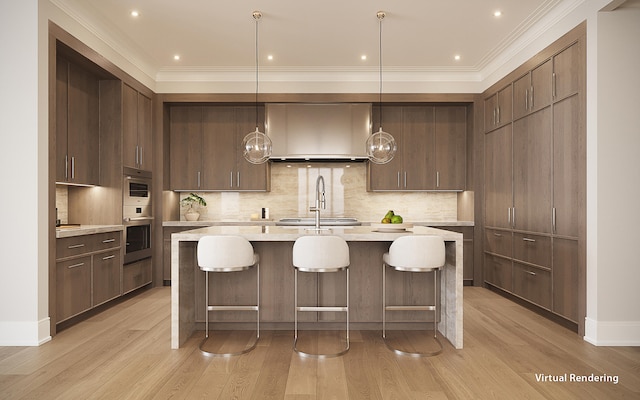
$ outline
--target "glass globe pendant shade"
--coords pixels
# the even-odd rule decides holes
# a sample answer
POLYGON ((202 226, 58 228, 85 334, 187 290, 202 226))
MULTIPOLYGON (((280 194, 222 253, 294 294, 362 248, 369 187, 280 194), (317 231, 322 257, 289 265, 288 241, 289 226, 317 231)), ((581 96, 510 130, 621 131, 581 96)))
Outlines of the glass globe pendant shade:
POLYGON ((253 164, 261 164, 267 161, 271 155, 272 151, 272 141, 266 134, 259 131, 257 126, 256 130, 247 134, 244 138, 242 143, 243 155, 247 161, 253 164))
POLYGON ((389 162, 394 158, 397 148, 396 141, 392 135, 383 131, 381 127, 379 131, 369 136, 366 142, 367 155, 370 161, 377 164, 385 164, 389 162))

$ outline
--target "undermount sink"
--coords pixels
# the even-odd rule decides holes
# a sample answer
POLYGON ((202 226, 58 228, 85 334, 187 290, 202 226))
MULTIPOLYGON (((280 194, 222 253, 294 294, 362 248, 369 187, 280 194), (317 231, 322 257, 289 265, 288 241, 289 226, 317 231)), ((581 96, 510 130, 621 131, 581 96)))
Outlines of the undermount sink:
MULTIPOLYGON (((358 226, 362 224, 356 218, 339 218, 341 217, 333 218, 330 217, 326 218, 320 218, 320 226, 358 226)), ((315 226, 315 218, 283 218, 276 222, 276 225, 283 226, 315 226)))

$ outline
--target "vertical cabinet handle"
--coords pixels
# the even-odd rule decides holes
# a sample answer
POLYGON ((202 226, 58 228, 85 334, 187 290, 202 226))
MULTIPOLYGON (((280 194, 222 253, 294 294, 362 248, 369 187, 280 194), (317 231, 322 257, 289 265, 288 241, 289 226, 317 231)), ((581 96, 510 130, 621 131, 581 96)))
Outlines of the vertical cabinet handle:
POLYGON ((135 165, 138 166, 140 165, 139 160, 139 146, 136 145, 135 150, 135 165))
POLYGON ((240 186, 240 173, 241 172, 237 171, 237 178, 236 182, 238 189, 240 186))
POLYGON ((230 171, 230 186, 232 189, 233 185, 233 171, 230 171))
POLYGON ((497 110, 497 123, 500 124, 501 122, 500 108, 498 105, 497 110))
POLYGON ((140 146, 139 155, 140 153, 139 160, 139 166, 142 167, 143 163, 143 148, 144 147, 140 146))
POLYGON ((199 170, 197 173, 197 187, 200 188, 201 184, 201 173, 199 170))
POLYGON ((514 206, 512 209, 512 227, 516 228, 516 209, 514 206))
POLYGON ((440 186, 440 176, 439 171, 436 171, 436 187, 439 188, 440 186))
POLYGON ((556 222, 556 209, 554 206, 552 209, 552 231, 553 233, 557 233, 556 222))
POLYGON ((404 174, 404 188, 407 188, 407 171, 405 171, 404 174))
POLYGON ((69 168, 68 155, 65 155, 65 180, 68 180, 69 178, 69 174, 68 172, 69 168))
POLYGON ((397 174, 397 187, 400 188, 400 171, 398 171, 397 174))
POLYGON ((534 88, 535 87, 531 86, 530 93, 531 98, 530 103, 531 110, 533 110, 534 106, 534 88))
POLYGON ((509 207, 508 210, 508 225, 511 226, 511 207, 509 207))
POLYGON ((497 110, 495 107, 493 110, 493 124, 494 126, 497 125, 497 110))
POLYGON ((529 110, 529 92, 527 88, 525 91, 525 110, 529 110))
POLYGON ((75 178, 75 158, 73 155, 71 158, 71 180, 74 180, 75 178))
POLYGON ((556 74, 554 71, 552 74, 552 96, 555 100, 556 96, 556 74))

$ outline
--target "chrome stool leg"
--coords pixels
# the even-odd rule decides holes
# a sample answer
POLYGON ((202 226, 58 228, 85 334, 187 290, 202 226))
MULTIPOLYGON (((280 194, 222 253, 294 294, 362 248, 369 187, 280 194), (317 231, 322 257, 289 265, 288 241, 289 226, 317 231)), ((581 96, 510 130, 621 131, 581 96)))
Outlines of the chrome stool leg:
POLYGON ((249 352, 255 348, 260 338, 260 264, 256 263, 257 285, 257 296, 256 305, 244 306, 240 305, 236 306, 215 306, 209 304, 209 271, 205 271, 205 326, 205 336, 199 345, 199 349, 206 355, 218 357, 229 357, 244 354, 249 352), (205 344, 209 338, 209 311, 256 311, 257 316, 256 329, 256 336, 254 341, 247 347, 237 352, 219 353, 215 353, 204 349, 205 344))
POLYGON ((298 268, 294 268, 294 305, 295 309, 294 316, 294 342, 293 347, 294 351, 302 356, 312 358, 321 359, 338 357, 348 352, 350 348, 349 327, 349 269, 345 267, 346 277, 346 306, 344 307, 317 306, 313 307, 298 307, 298 268), (319 354, 309 353, 301 350, 297 347, 298 337, 298 312, 346 312, 346 345, 340 352, 329 354, 319 354))
POLYGON ((405 355, 413 357, 426 357, 438 355, 443 352, 443 347, 437 335, 437 326, 440 315, 440 309, 438 299, 438 273, 439 269, 432 270, 434 278, 434 301, 433 305, 396 306, 387 306, 386 299, 386 264, 383 262, 383 274, 382 278, 383 282, 383 294, 382 337, 386 347, 395 353, 401 355, 405 355), (410 352, 401 350, 394 347, 386 340, 386 311, 407 311, 411 310, 418 310, 433 311, 434 313, 433 329, 434 333, 434 340, 438 346, 437 350, 430 352, 410 352))

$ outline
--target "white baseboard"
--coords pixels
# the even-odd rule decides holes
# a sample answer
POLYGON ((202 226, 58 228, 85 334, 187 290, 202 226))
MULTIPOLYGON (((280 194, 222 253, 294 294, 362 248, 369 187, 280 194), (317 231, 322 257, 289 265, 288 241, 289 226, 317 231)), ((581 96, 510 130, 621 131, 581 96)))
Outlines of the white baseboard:
POLYGON ((587 317, 585 320, 585 333, 584 340, 596 346, 640 346, 640 321, 598 321, 587 317))
POLYGON ((38 321, 0 321, 0 346, 39 346, 51 340, 50 331, 50 318, 48 317, 38 321))

